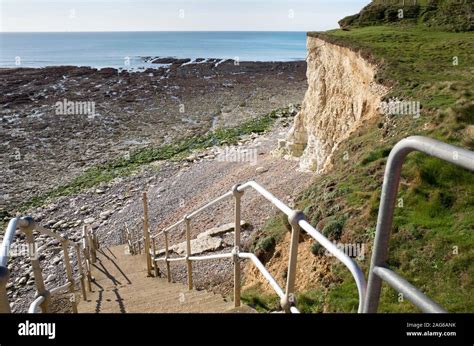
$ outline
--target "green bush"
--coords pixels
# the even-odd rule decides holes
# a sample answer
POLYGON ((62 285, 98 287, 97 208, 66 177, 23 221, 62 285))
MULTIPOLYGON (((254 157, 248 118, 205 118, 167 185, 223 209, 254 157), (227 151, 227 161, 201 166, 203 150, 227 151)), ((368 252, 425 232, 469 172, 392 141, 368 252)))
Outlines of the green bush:
POLYGON ((311 245, 310 250, 314 256, 320 256, 324 255, 326 250, 325 249, 322 245, 317 242, 316 242, 311 245))
POLYGON ((362 165, 366 165, 371 162, 379 160, 379 159, 387 157, 390 154, 391 148, 380 148, 382 149, 377 149, 369 152, 368 155, 365 156, 361 162, 362 165))
POLYGON ((276 242, 274 237, 272 236, 268 236, 264 238, 259 240, 256 247, 256 250, 261 249, 265 251, 265 252, 269 251, 275 246, 276 242))
POLYGON ((322 233, 328 238, 333 240, 337 240, 341 238, 343 228, 346 221, 346 217, 339 217, 341 218, 336 218, 328 222, 324 227, 322 233))

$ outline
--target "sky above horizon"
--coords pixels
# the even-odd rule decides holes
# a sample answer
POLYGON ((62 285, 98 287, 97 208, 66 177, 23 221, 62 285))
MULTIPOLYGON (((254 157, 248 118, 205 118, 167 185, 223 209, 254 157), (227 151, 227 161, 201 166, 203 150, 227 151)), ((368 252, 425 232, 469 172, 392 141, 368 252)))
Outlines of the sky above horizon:
POLYGON ((313 31, 326 30, 339 27, 337 23, 343 17, 357 12, 371 1, 367 0, 0 0, 0 32, 47 32, 102 31, 313 31))

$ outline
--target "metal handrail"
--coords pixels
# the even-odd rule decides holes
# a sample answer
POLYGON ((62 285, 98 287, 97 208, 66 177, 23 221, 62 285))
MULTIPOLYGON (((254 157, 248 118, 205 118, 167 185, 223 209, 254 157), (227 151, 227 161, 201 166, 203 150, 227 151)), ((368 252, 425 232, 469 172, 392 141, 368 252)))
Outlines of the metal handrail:
POLYGON ((71 287, 71 283, 69 282, 61 286, 58 286, 50 290, 50 295, 53 295, 64 291, 70 288, 71 287))
MULTIPOLYGON (((148 264, 152 261, 157 274, 156 262, 163 261, 167 264, 168 280, 170 280, 169 262, 186 261, 188 266, 188 286, 192 290, 192 261, 199 261, 217 259, 234 259, 234 299, 236 306, 240 306, 240 259, 250 259, 280 298, 280 303, 285 312, 300 313, 295 306, 294 296, 299 232, 303 230, 332 254, 348 268, 357 285, 359 300, 358 312, 376 312, 379 302, 382 279, 392 287, 405 295, 408 300, 425 312, 446 312, 443 308, 429 298, 398 274, 387 267, 388 247, 393 218, 394 208, 403 164, 408 153, 418 151, 454 164, 474 172, 474 152, 425 137, 415 136, 404 139, 395 145, 389 156, 385 173, 369 276, 369 283, 367 287, 364 275, 357 263, 333 244, 319 231, 306 221, 304 214, 300 211, 293 210, 256 182, 250 181, 242 185, 236 185, 229 191, 199 208, 157 234, 150 236, 146 193, 144 193, 144 236, 132 242, 127 228, 129 247, 143 241, 148 264), (286 287, 284 291, 258 258, 252 253, 240 252, 240 199, 245 190, 251 188, 260 194, 287 216, 292 229, 286 287), (192 219, 209 208, 233 196, 235 200, 235 216, 234 249, 231 253, 196 256, 191 256, 190 231, 192 219), (186 257, 168 258, 168 233, 182 224, 186 225, 186 257), (155 249, 158 235, 165 235, 165 258, 157 258, 155 249), (150 239, 153 240, 153 251, 150 250, 150 239)), ((9 223, 2 242, 0 251, 0 312, 10 312, 6 290, 9 273, 7 267, 9 252, 17 227, 25 233, 28 243, 33 244, 33 230, 50 236, 60 241, 63 245, 68 281, 65 285, 54 288, 48 291, 44 286, 38 260, 31 259, 38 295, 30 305, 29 312, 36 312, 39 306, 46 312, 50 295, 68 289, 74 294, 75 281, 80 280, 85 298, 82 268, 80 275, 74 277, 70 266, 67 246, 77 244, 37 224, 29 217, 13 218, 9 223)), ((87 235, 84 229, 82 240, 84 248, 92 246, 91 253, 95 259, 95 249, 98 245, 94 235, 87 235)), ((90 286, 90 265, 87 278, 90 286)), ((78 310, 73 301, 73 310, 78 310)), ((90 264, 86 257, 86 267, 90 264)), ((152 268, 148 265, 148 274, 152 268)))
POLYGON ((16 232, 17 226, 21 226, 25 227, 28 226, 29 222, 26 218, 12 218, 9 222, 7 229, 3 238, 1 247, 0 251, 0 267, 6 267, 9 257, 9 252, 12 242, 13 244, 13 239, 16 232))
POLYGON ((386 263, 388 256, 388 248, 392 226, 394 210, 400 181, 402 167, 408 154, 414 151, 422 152, 474 172, 474 152, 461 148, 430 138, 419 136, 413 136, 402 140, 395 145, 388 158, 383 184, 375 237, 368 282, 367 295, 363 311, 371 313, 377 312, 380 296, 382 280, 401 293, 410 301, 424 312, 447 312, 445 310, 399 275, 387 268, 386 263))
MULTIPOLYGON (((239 252, 237 257, 244 259, 250 259, 260 271, 280 298, 284 298, 285 294, 282 288, 278 284, 273 277, 264 266, 260 260, 252 253, 239 252)), ((235 257, 233 253, 223 253, 225 254, 220 254, 201 256, 178 257, 167 259, 171 262, 175 262, 184 261, 188 259, 192 261, 200 261, 218 259, 227 259, 235 257)), ((155 261, 164 261, 166 258, 156 258, 155 261)))
MULTIPOLYGON (((206 204, 197 209, 188 215, 186 216, 190 219, 193 218, 202 212, 209 208, 230 197, 232 197, 233 193, 234 192, 230 191, 221 196, 206 204)), ((168 227, 162 231, 150 237, 155 238, 160 235, 170 231, 175 228, 184 223, 185 219, 183 218, 174 224, 168 227)))
MULTIPOLYGON (((445 312, 445 310, 409 283, 402 277, 386 267, 385 263, 388 252, 388 242, 393 218, 393 214, 402 165, 407 154, 412 151, 419 151, 452 163, 469 170, 474 171, 474 153, 468 150, 425 137, 417 136, 412 136, 397 143, 389 156, 385 173, 373 252, 369 276, 369 283, 368 288, 363 273, 355 261, 345 254, 316 229, 306 221, 303 214, 290 208, 257 183, 252 181, 236 186, 230 191, 197 209, 166 229, 152 236, 153 242, 160 235, 165 234, 166 252, 165 258, 155 259, 167 262, 185 260, 189 263, 194 258, 190 254, 189 223, 191 219, 212 206, 234 195, 236 198, 238 193, 243 193, 247 188, 252 188, 287 215, 292 226, 292 246, 291 244, 287 285, 285 299, 291 294, 294 288, 294 275, 296 264, 296 253, 298 244, 294 244, 298 232, 295 228, 304 230, 344 264, 350 271, 357 285, 359 300, 358 312, 376 312, 380 296, 381 280, 385 280, 389 285, 396 289, 424 312, 445 312), (169 259, 168 257, 167 233, 183 223, 187 225, 187 245, 188 249, 186 257, 169 259)), ((236 230, 240 214, 240 204, 236 202, 236 230), (237 219, 237 208, 239 204, 239 216, 237 219)), ((242 258, 249 254, 237 253, 236 258, 242 258)), ((268 276, 264 275, 268 282, 274 279, 268 272, 268 276)), ((265 267, 257 265, 258 269, 264 274, 265 267)), ((188 266, 188 281, 192 280, 192 276, 188 266)), ((208 256, 200 256, 200 258, 211 258, 208 256)), ((170 275, 170 270, 168 265, 168 278, 170 275)), ((271 286, 278 292, 278 288, 271 286)), ((291 311, 291 307, 285 310, 291 311)))
POLYGON ((28 312, 29 313, 37 313, 39 306, 45 302, 46 298, 45 296, 38 296, 31 304, 29 307, 28 312))
MULTIPOLYGON (((14 236, 18 227, 26 236, 26 241, 33 250, 35 247, 33 231, 49 236, 61 242, 63 248, 63 252, 68 282, 61 286, 50 289, 46 289, 38 259, 30 254, 30 259, 36 285, 37 289, 37 296, 31 304, 28 310, 29 313, 35 313, 40 306, 43 312, 47 312, 50 298, 50 296, 68 289, 71 294, 75 294, 75 282, 80 281, 83 296, 86 300, 86 293, 84 281, 87 277, 83 274, 80 246, 82 242, 84 251, 88 249, 91 239, 86 239, 87 231, 84 229, 82 238, 77 242, 71 241, 50 230, 45 228, 37 223, 30 217, 12 218, 9 223, 2 242, 0 257, 0 312, 11 312, 6 289, 6 285, 9 278, 9 272, 7 265, 9 258, 9 252, 14 240, 14 236), (79 275, 74 276, 71 266, 68 247, 75 246, 79 269, 79 275)), ((89 290, 90 292, 90 268, 87 264, 88 259, 86 253, 86 268, 89 290)), ((77 312, 77 307, 74 299, 72 303, 73 312, 77 312)))
POLYGON ((247 258, 251 260, 257 268, 267 280, 270 285, 281 299, 285 299, 285 293, 282 288, 281 288, 273 277, 264 266, 262 262, 252 253, 242 253, 238 256, 242 258, 247 258))
MULTIPOLYGON (((168 258, 168 245, 166 239, 166 253, 165 258, 157 258, 153 252, 153 260, 154 266, 156 261, 165 261, 166 263, 178 261, 187 261, 188 265, 188 282, 190 289, 192 286, 192 276, 190 263, 194 260, 199 260, 221 258, 233 256, 238 259, 245 258, 251 259, 252 261, 281 299, 281 304, 284 309, 288 311, 297 310, 294 306, 294 290, 296 270, 297 253, 299 233, 301 228, 324 247, 347 267, 355 280, 357 286, 359 299, 358 312, 362 312, 365 297, 366 287, 366 281, 363 272, 353 259, 348 256, 338 248, 328 239, 315 228, 306 221, 303 213, 297 210, 293 210, 260 185, 254 181, 250 181, 241 185, 236 185, 229 191, 208 203, 200 207, 184 217, 184 218, 151 237, 154 241, 160 235, 166 235, 172 230, 184 223, 187 227, 187 253, 185 257, 172 258, 168 258), (235 229, 240 222, 240 197, 245 191, 250 188, 254 190, 265 198, 282 212, 288 216, 289 222, 292 226, 292 238, 286 292, 278 285, 276 281, 254 254, 248 253, 240 253, 224 255, 193 256, 190 253, 189 224, 192 219, 209 208, 233 196, 239 199, 236 203, 239 207, 238 216, 236 210, 236 216, 235 229)), ((239 244, 235 244, 238 250, 239 244)), ((168 267, 168 277, 170 276, 168 267)), ((240 234, 238 235, 240 243, 240 234)))

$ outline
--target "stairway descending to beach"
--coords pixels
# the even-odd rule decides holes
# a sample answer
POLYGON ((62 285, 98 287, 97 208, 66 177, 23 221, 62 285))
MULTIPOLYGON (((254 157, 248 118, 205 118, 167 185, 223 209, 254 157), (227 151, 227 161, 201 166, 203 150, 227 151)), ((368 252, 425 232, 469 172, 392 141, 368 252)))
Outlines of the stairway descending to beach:
POLYGON ((202 313, 251 312, 251 308, 245 306, 235 309, 233 302, 226 302, 222 296, 204 291, 188 290, 188 286, 177 283, 168 283, 166 279, 151 277, 147 276, 145 255, 130 255, 125 244, 113 247, 97 250, 97 259, 92 269, 92 274, 95 279, 92 283, 92 292, 88 292, 87 301, 81 301, 78 305, 78 312, 87 313, 166 313, 170 312, 179 313, 202 313))
MULTIPOLYGON (((303 212, 291 208, 255 181, 235 185, 227 192, 189 213, 173 224, 152 234, 149 225, 147 192, 143 192, 143 236, 133 237, 128 228, 122 233, 122 240, 126 244, 110 247, 100 246, 100 241, 94 229, 84 226, 82 237, 74 242, 42 226, 30 216, 11 219, 3 238, 1 248, 10 250, 18 227, 24 235, 30 249, 35 249, 34 231, 53 238, 62 245, 67 284, 47 290, 38 255, 29 255, 38 294, 27 310, 32 313, 39 311, 49 312, 50 296, 65 291, 69 291, 71 310, 75 312, 93 313, 162 312, 191 313, 256 312, 252 308, 241 305, 241 293, 242 285, 241 264, 244 260, 252 263, 280 299, 280 310, 289 313, 299 313, 295 298, 297 265, 300 236, 303 231, 328 251, 349 270, 356 284, 359 300, 357 312, 377 313, 382 283, 386 282, 422 311, 430 313, 446 313, 445 309, 386 265, 394 211, 402 167, 408 152, 417 151, 448 162, 474 172, 474 152, 426 137, 412 136, 399 141, 391 151, 385 173, 372 258, 370 265, 368 285, 363 271, 355 261, 308 222, 303 212), (242 251, 241 227, 247 223, 242 220, 241 200, 248 189, 258 194, 286 215, 291 230, 285 288, 281 287, 256 254, 242 251), (193 262, 229 259, 233 264, 234 302, 226 302, 222 296, 208 292, 193 290, 193 262), (227 225, 202 232, 192 240, 191 231, 195 218, 219 203, 231 199, 235 202, 233 210, 226 209, 234 215, 232 252, 208 253, 212 249, 217 250, 223 243, 214 237, 229 229, 227 225), (159 278, 159 262, 165 263, 167 278, 172 278, 170 262, 186 262, 187 286, 170 282, 159 278), (185 243, 170 244, 169 233, 184 227, 185 243), (83 302, 77 304, 77 283, 82 291, 83 302), (163 236, 164 250, 157 250, 157 238, 163 236), (70 248, 75 250, 76 263, 71 263, 70 248), (202 243, 212 246, 202 248, 202 243), (73 264, 78 268, 74 274, 73 264)), ((0 313, 11 313, 7 287, 9 275, 8 261, 9 250, 0 255, 0 313)))

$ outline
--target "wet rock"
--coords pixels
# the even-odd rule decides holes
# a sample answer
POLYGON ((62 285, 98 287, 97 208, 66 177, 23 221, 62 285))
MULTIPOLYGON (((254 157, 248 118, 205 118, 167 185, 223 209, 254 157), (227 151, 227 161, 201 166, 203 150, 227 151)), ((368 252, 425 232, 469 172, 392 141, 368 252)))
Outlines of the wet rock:
POLYGON ((100 213, 100 215, 99 215, 102 220, 105 220, 111 216, 114 212, 113 210, 107 210, 105 211, 100 213))
POLYGON ((88 218, 87 217, 84 221, 84 224, 91 224, 96 220, 92 217, 88 218))
POLYGON ((198 159, 198 156, 194 154, 191 155, 186 158, 186 161, 191 162, 193 162, 198 159))
MULTIPOLYGON (((234 223, 228 223, 217 227, 212 228, 204 232, 200 233, 197 237, 199 240, 199 238, 208 237, 213 237, 220 236, 220 235, 234 231, 234 223)), ((241 227, 245 227, 248 226, 248 222, 241 220, 241 227)))
MULTIPOLYGON (((218 249, 222 246, 222 239, 215 237, 201 237, 203 238, 195 239, 191 240, 191 254, 200 254, 204 252, 210 251, 214 251, 218 249)), ((186 242, 184 242, 179 244, 172 247, 172 250, 180 255, 184 255, 186 252, 186 242)))
POLYGON ((65 220, 61 220, 59 221, 53 225, 52 226, 53 229, 57 229, 61 227, 62 226, 66 226, 64 225, 68 222, 65 220))
POLYGON ((186 59, 181 59, 170 57, 167 57, 163 58, 157 58, 152 61, 152 64, 182 64, 187 63, 191 61, 191 59, 185 58, 186 59))

